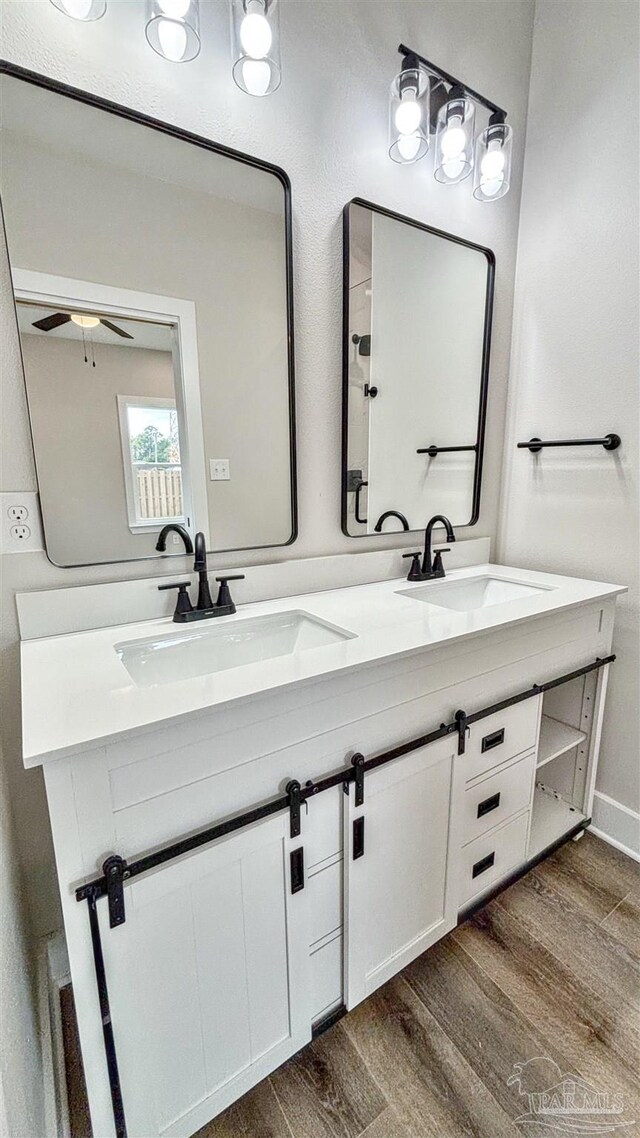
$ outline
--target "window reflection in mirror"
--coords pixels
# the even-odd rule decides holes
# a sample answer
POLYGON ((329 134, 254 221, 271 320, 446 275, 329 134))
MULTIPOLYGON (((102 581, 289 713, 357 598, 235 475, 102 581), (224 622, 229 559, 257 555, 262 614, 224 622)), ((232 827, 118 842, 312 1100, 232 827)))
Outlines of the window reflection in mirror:
POLYGON ((444 513, 456 526, 474 524, 479 508, 494 269, 493 253, 366 203, 355 201, 345 209, 345 303, 343 413, 343 529, 350 537, 423 527, 434 513, 444 513))
MULTIPOLYGON (((21 341, 47 552, 56 565, 80 565, 156 556, 157 533, 166 520, 180 519, 190 532, 204 531, 210 551, 285 545, 296 535, 295 465, 288 181, 281 171, 216 150, 215 146, 107 110, 89 95, 71 99, 54 88, 4 74, 0 79, 2 99, 2 201, 21 341)), ((183 553, 183 546, 169 541, 166 554, 183 553)))

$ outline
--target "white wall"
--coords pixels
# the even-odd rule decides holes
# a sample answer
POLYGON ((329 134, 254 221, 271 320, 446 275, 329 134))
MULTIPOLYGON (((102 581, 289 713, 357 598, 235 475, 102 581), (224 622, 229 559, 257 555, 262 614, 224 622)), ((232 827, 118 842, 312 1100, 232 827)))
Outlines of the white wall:
MULTIPOLYGON (((106 17, 91 26, 69 20, 45 0, 5 0, 3 7, 4 56, 10 60, 179 125, 282 166, 291 177, 293 198, 300 536, 295 546, 264 552, 264 561, 397 546, 398 534, 352 541, 340 533, 341 309, 341 208, 358 195, 495 249, 497 260, 497 284, 483 501, 480 523, 467 536, 493 535, 496 531, 525 115, 527 100, 533 0, 390 0, 385 4, 362 0, 282 0, 283 85, 266 100, 251 99, 237 89, 230 78, 228 0, 209 0, 201 5, 202 54, 193 63, 175 66, 155 56, 144 40, 144 0, 109 4, 106 17), (387 158, 388 87, 400 65, 396 45, 408 42, 508 108, 516 135, 512 193, 490 206, 473 202, 468 185, 442 187, 433 180, 430 157, 417 167, 401 168, 387 158)), ((18 650, 13 593, 18 588, 49 587, 148 574, 151 563, 84 570, 55 570, 42 554, 22 554, 4 558, 2 659, 5 675, 0 708, 19 830, 37 927, 50 928, 58 919, 48 822, 39 772, 24 773, 20 757, 18 650)), ((10 337, 3 362, 6 381, 4 431, 18 440, 0 483, 4 489, 35 489, 16 345, 10 337)), ((212 559, 224 568, 242 564, 246 554, 212 559)))
MULTIPOLYGON (((630 592, 619 601, 615 637, 616 662, 611 673, 597 789, 633 811, 640 810, 638 682, 639 629, 638 486, 638 7, 635 0, 537 0, 513 331, 512 390, 506 446, 506 480, 500 534, 499 558, 508 563, 627 584, 630 592), (570 439, 618 432, 624 441, 616 453, 597 448, 543 451, 537 459, 514 445, 531 437, 570 439)), ((619 817, 620 835, 633 832, 633 818, 619 817)))
POLYGON ((32 989, 32 965, 25 935, 21 878, 4 768, 0 749, 0 1075, 0 1137, 5 1138, 33 1138, 44 1133, 42 1076, 32 989))

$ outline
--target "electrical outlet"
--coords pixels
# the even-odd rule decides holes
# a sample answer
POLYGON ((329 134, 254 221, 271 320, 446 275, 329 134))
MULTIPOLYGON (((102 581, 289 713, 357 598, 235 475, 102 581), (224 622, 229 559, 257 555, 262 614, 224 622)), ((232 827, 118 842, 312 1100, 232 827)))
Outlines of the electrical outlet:
POLYGON ((31 535, 31 530, 27 525, 23 524, 10 526, 10 536, 13 541, 20 542, 28 540, 31 535))
POLYGON ((35 552, 44 550, 44 543, 39 511, 38 494, 31 492, 15 491, 0 494, 0 553, 5 554, 35 552))
POLYGON ((210 480, 230 480, 230 463, 228 459, 209 459, 210 469, 210 480))

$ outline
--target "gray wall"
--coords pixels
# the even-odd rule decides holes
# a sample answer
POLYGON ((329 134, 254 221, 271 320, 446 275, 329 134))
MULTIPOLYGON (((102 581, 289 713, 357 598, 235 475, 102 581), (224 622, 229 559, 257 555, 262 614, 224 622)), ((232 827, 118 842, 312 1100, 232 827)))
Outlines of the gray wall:
MULTIPOLYGON (((627 584, 630 592, 618 601, 614 649, 619 657, 611 672, 597 789, 633 811, 640 811, 638 683, 640 636, 639 622, 638 375, 638 7, 634 0, 561 0, 537 0, 513 335, 512 392, 506 447, 507 462, 499 556, 506 563, 627 584), (572 438, 600 436, 615 431, 624 439, 620 450, 609 454, 598 448, 545 451, 537 460, 514 445, 531 437, 572 438)), ((635 842, 640 829, 635 818, 635 842)))
POLYGON ((46 518, 49 554, 57 564, 81 564, 91 559, 109 561, 116 550, 140 557, 140 542, 152 543, 157 535, 135 534, 129 529, 117 398, 118 394, 174 398, 173 361, 169 352, 102 344, 95 345, 96 369, 84 363, 81 341, 28 334, 21 338, 29 395, 30 415, 35 439, 41 485, 40 500, 46 518))

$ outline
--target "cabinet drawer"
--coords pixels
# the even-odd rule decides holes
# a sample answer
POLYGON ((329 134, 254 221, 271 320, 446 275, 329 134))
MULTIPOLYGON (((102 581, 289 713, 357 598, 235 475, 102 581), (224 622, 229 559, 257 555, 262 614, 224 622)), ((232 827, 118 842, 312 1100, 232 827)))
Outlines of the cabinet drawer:
POLYGON ((528 807, 531 801, 533 774, 535 769, 536 755, 535 751, 465 789, 464 795, 461 843, 465 845, 528 807))
POLYGON ((465 780, 469 781, 521 754, 534 748, 536 744, 539 717, 540 697, 532 697, 472 724, 467 738, 464 758, 465 780))
POLYGON ((462 849, 460 858, 461 872, 459 903, 462 906, 505 876, 511 869, 525 860, 529 811, 489 833, 482 835, 462 849))

